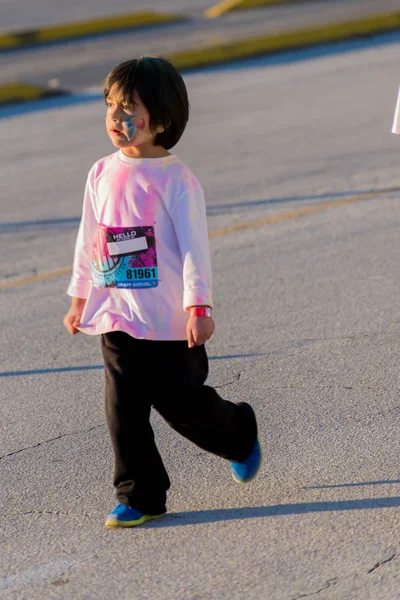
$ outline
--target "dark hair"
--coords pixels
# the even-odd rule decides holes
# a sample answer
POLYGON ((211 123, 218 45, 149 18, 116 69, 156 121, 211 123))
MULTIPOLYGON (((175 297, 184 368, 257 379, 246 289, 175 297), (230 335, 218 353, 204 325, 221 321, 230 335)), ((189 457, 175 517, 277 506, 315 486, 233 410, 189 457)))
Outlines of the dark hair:
POLYGON ((119 94, 125 99, 132 100, 135 89, 150 114, 150 128, 154 130, 161 125, 165 128, 165 131, 156 135, 154 144, 169 149, 176 145, 183 133, 189 118, 189 102, 186 87, 182 77, 175 67, 166 59, 159 57, 151 57, 146 56, 124 62, 114 67, 104 81, 104 96, 106 100, 109 95, 111 88, 115 87, 119 94))

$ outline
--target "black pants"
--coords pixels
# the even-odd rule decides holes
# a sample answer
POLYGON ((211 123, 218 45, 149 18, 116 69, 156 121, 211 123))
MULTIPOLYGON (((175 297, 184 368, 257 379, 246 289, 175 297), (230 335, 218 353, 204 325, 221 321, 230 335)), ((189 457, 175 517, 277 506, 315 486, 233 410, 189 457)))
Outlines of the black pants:
POLYGON ((102 335, 102 349, 105 367, 106 393, 106 416, 115 456, 114 484, 118 501, 131 506, 147 514, 159 514, 166 511, 166 493, 171 484, 155 443, 153 430, 149 421, 152 406, 159 412, 172 428, 203 449, 231 461, 242 461, 250 454, 257 436, 257 425, 253 409, 246 403, 235 404, 222 399, 214 389, 204 384, 208 374, 208 360, 205 347, 200 346, 189 349, 187 341, 159 341, 139 340, 123 332, 117 331, 102 335))

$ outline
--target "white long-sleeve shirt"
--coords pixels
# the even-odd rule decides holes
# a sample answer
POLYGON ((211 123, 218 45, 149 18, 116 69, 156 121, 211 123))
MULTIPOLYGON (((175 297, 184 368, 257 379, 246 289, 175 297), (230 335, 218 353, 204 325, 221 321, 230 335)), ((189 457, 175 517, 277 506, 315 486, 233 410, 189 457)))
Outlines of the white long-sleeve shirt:
POLYGON ((76 242, 72 278, 66 293, 72 297, 87 298, 79 329, 83 332, 92 335, 118 330, 124 331, 136 338, 156 340, 183 340, 187 338, 186 329, 189 306, 200 305, 212 306, 212 279, 204 197, 201 186, 190 170, 174 155, 153 159, 138 159, 127 157, 120 150, 95 163, 89 173, 85 191, 82 217, 76 242))
POLYGON ((400 87, 399 89, 398 96, 395 111, 393 123, 392 128, 392 133, 396 134, 400 134, 400 87))

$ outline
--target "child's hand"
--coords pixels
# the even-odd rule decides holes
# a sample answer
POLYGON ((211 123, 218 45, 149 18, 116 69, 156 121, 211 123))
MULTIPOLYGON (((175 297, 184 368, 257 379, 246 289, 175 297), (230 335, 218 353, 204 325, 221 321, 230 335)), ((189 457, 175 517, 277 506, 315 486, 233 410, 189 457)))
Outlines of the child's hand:
POLYGON ((69 310, 65 316, 63 321, 64 325, 70 334, 74 335, 80 331, 76 328, 80 326, 80 320, 86 303, 86 299, 77 298, 73 298, 71 306, 69 310))
POLYGON ((203 344, 210 339, 215 329, 215 325, 214 321, 212 317, 202 316, 191 316, 188 321, 186 330, 187 332, 188 342, 189 348, 193 348, 195 346, 199 346, 203 344))

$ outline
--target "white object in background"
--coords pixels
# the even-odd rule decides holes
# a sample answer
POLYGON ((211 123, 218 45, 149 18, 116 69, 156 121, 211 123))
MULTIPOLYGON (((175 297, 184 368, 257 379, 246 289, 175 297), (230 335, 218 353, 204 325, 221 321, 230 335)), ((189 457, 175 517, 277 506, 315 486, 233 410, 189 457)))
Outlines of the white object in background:
POLYGON ((392 133, 396 134, 400 134, 400 87, 399 90, 396 108, 394 118, 392 129, 392 133))
POLYGON ((56 78, 55 78, 48 80, 48 87, 52 89, 56 89, 60 88, 60 80, 56 78))

